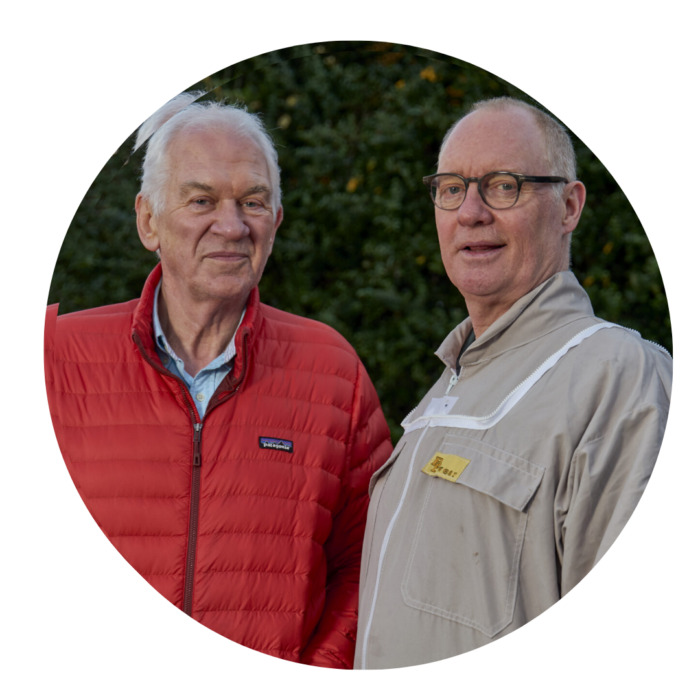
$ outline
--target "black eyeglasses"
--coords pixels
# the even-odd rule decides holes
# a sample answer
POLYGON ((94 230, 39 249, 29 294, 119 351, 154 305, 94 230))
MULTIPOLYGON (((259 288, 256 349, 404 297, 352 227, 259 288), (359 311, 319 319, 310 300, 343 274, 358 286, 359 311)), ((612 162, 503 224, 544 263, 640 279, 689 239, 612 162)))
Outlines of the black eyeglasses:
POLYGON ((432 200, 437 207, 446 210, 458 209, 465 200, 469 183, 476 182, 479 193, 485 204, 494 209, 506 209, 515 205, 518 200, 523 182, 544 183, 568 183, 567 178, 551 176, 529 176, 503 171, 489 173, 481 177, 466 178, 454 173, 440 173, 423 177, 423 183, 429 187, 432 200))

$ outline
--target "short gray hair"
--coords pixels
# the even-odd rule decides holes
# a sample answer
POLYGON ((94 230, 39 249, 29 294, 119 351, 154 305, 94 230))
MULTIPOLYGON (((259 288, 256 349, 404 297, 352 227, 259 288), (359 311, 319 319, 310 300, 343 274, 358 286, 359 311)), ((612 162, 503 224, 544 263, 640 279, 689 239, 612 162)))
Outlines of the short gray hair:
POLYGON ((188 127, 207 129, 227 129, 235 133, 252 139, 260 149, 266 161, 271 181, 273 212, 277 212, 281 204, 280 172, 277 153, 272 139, 258 115, 248 113, 244 105, 228 105, 222 102, 210 101, 194 102, 206 94, 205 90, 182 93, 169 101, 144 122, 138 130, 132 153, 136 151, 147 142, 143 165, 141 194, 149 201, 156 216, 162 211, 164 204, 164 192, 168 177, 168 163, 167 156, 168 146, 176 134, 188 127))
POLYGON ((544 138, 546 150, 545 157, 552 171, 546 175, 563 176, 570 182, 576 181, 576 158, 571 139, 565 127, 552 117, 540 109, 520 100, 510 97, 498 97, 475 102, 466 114, 454 123, 447 131, 441 145, 439 159, 441 158, 446 144, 451 134, 464 117, 485 109, 502 112, 509 109, 518 108, 526 111, 533 116, 544 138))

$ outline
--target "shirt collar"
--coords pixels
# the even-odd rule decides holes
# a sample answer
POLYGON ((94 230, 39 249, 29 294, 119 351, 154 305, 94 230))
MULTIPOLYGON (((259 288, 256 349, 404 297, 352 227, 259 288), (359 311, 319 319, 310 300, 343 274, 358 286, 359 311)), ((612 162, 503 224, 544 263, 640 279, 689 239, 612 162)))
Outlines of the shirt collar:
MULTIPOLYGON (((485 360, 534 340, 556 329, 582 319, 594 319, 594 313, 588 296, 571 271, 557 273, 518 300, 470 345, 468 351, 472 362, 485 360)), ((449 368, 455 367, 460 349, 472 328, 471 318, 467 318, 449 334, 435 353, 449 368)))
MULTIPOLYGON (((166 353, 176 361, 181 361, 168 342, 160 322, 158 312, 158 301, 162 283, 162 278, 158 283, 154 294, 153 313, 153 330, 157 348, 164 353, 166 353)), ((231 361, 236 355, 235 337, 245 316, 247 305, 245 305, 238 324, 228 345, 224 351, 214 362, 220 365, 231 361)))

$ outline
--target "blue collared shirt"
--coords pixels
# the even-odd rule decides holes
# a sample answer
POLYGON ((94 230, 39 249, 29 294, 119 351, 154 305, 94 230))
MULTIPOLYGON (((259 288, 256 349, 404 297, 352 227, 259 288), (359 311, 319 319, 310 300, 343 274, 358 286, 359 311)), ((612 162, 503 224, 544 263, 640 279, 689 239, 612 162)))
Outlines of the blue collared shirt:
POLYGON ((157 350, 164 367, 184 381, 195 403, 199 416, 203 418, 208 404, 216 389, 233 367, 233 361, 236 355, 235 336, 245 315, 245 306, 238 325, 230 342, 222 354, 201 370, 193 377, 185 370, 184 361, 178 357, 169 344, 160 323, 158 313, 158 302, 161 286, 160 281, 154 294, 153 319, 153 327, 157 350))

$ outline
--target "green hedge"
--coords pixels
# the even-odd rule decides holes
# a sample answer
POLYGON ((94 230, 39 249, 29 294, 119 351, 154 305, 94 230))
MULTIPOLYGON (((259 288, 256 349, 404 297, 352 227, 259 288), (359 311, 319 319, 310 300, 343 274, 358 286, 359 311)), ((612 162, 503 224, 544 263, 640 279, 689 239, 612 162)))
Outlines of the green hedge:
MULTIPOLYGON (((537 104, 530 97, 488 72, 456 60, 419 49, 386 44, 340 43, 297 47, 261 56, 228 68, 192 87, 209 90, 212 97, 244 102, 250 110, 261 113, 279 148, 285 217, 260 287, 263 302, 330 324, 355 346, 377 388, 395 441, 401 433, 399 423, 442 372, 442 364, 432 354, 448 332, 466 316, 464 301, 444 273, 435 230, 433 208, 420 177, 434 171, 442 134, 475 100, 507 94, 537 104)), ((632 208, 608 171, 574 135, 580 177, 588 188, 588 201, 572 244, 573 270, 589 293, 598 316, 634 329, 671 350, 671 327, 663 284, 650 244, 632 208)), ((142 153, 130 157, 131 138, 119 149, 97 177, 70 226, 54 272, 49 302, 61 301, 60 313, 137 298, 156 258, 141 247, 134 224, 133 202, 137 192, 142 153)))

